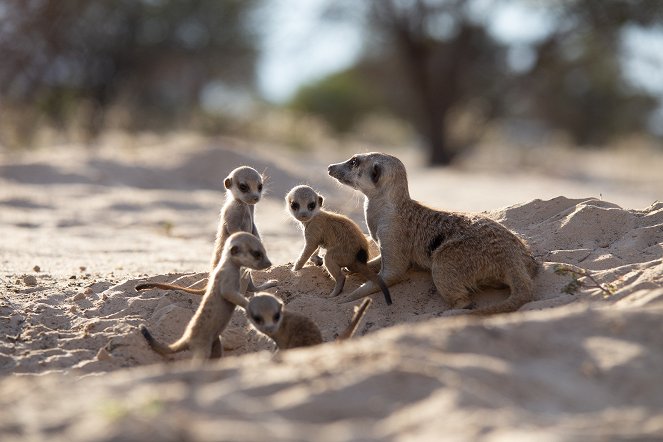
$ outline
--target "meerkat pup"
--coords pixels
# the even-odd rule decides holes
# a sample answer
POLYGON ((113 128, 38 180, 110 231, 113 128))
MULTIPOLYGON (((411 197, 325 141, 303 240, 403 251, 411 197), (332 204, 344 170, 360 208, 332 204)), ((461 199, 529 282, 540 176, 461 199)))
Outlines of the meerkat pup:
MULTIPOLYGON (((368 263, 373 267, 381 267, 380 275, 388 286, 401 281, 409 267, 417 267, 430 270, 437 290, 455 310, 474 307, 469 293, 481 286, 500 284, 510 287, 510 296, 503 303, 473 311, 478 314, 487 314, 514 311, 533 299, 533 279, 539 267, 524 242, 499 223, 483 216, 434 210, 410 199, 406 170, 402 162, 395 157, 380 152, 352 156, 348 161, 328 166, 328 174, 342 183, 362 192, 365 197, 365 219, 371 235, 380 247, 381 256, 368 263)), ((378 287, 371 280, 358 288, 348 297, 348 301, 356 300, 376 291, 378 287)))
MULTIPOLYGON (((260 201, 263 189, 263 177, 253 168, 245 166, 234 169, 223 182, 226 189, 226 199, 220 213, 213 254, 212 253, 210 274, 214 271, 221 257, 225 242, 230 235, 236 232, 248 232, 260 239, 254 220, 254 206, 260 201)), ((197 295, 202 295, 206 294, 206 288, 198 289, 163 283, 146 283, 135 286, 135 290, 141 290, 155 288, 170 290, 178 290, 197 295)), ((270 280, 256 287, 249 273, 247 291, 254 292, 268 289, 277 286, 277 280, 270 280)))
MULTIPOLYGON (((317 345, 323 342, 322 336, 318 327, 312 320, 305 316, 285 309, 281 300, 271 294, 266 293, 253 296, 246 309, 247 317, 252 325, 256 330, 272 339, 280 350, 317 345)), ((338 336, 337 341, 348 339, 352 337, 372 300, 367 298, 356 308, 350 323, 346 329, 338 336)))
MULTIPOLYGON (((298 259, 293 267, 293 271, 300 270, 306 262, 320 246, 327 250, 323 260, 325 267, 330 275, 335 281, 335 286, 330 296, 336 296, 342 291, 345 281, 345 276, 341 268, 346 267, 351 271, 358 273, 381 288, 387 305, 392 304, 389 290, 380 276, 368 267, 368 241, 358 226, 346 216, 323 210, 323 197, 317 193, 309 186, 301 185, 293 188, 285 197, 287 206, 290 213, 303 227, 306 244, 298 259)), ((314 262, 320 259, 317 253, 314 258, 314 262)))
POLYGON ((171 344, 165 344, 158 341, 153 337, 145 325, 139 327, 141 332, 147 341, 151 348, 162 355, 167 355, 188 349, 192 351, 193 360, 197 363, 210 358, 217 358, 222 356, 222 350, 221 341, 219 336, 229 323, 236 306, 247 307, 248 301, 239 291, 240 287, 241 267, 261 270, 270 267, 271 263, 260 240, 252 234, 240 231, 229 236, 223 249, 221 259, 208 280, 206 291, 198 308, 186 328, 181 338, 171 344))

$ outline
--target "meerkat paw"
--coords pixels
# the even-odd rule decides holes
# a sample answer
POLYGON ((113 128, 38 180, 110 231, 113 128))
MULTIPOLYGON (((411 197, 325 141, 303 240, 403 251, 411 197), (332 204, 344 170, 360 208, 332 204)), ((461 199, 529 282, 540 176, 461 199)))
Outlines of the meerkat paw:
POLYGON ((311 263, 312 262, 317 266, 322 266, 323 264, 323 260, 320 256, 316 255, 312 256, 310 259, 311 263))
POLYGON ((299 264, 294 264, 291 269, 292 272, 296 272, 302 269, 303 265, 299 264))

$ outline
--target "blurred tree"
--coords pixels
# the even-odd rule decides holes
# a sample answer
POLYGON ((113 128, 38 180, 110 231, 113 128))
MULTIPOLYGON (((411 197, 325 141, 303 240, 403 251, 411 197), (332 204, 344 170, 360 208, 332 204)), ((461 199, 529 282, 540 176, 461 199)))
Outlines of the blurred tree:
POLYGON ((448 164, 452 159, 456 150, 450 145, 448 125, 449 116, 462 105, 472 102, 478 103, 484 119, 496 115, 499 104, 499 89, 502 85, 504 69, 504 51, 472 17, 468 2, 464 0, 432 1, 419 0, 407 2, 395 0, 375 0, 368 12, 370 23, 384 41, 365 62, 364 71, 378 81, 396 114, 403 116, 410 121, 428 145, 430 164, 448 164))
POLYGON ((368 30, 365 54, 354 69, 363 76, 363 83, 379 89, 392 112, 410 121, 428 146, 430 164, 448 164, 461 147, 477 141, 486 122, 496 118, 523 117, 540 120, 548 126, 567 131, 579 144, 602 143, 616 135, 643 130, 658 100, 628 83, 625 77, 620 46, 624 30, 629 26, 651 26, 663 23, 663 2, 654 0, 568 0, 560 3, 526 0, 374 0, 361 8, 354 2, 330 4, 328 16, 337 19, 359 18, 368 30), (515 69, 510 65, 510 56, 516 44, 496 37, 490 21, 502 7, 515 5, 527 11, 544 13, 551 28, 543 37, 525 44, 532 60, 531 64, 515 69), (468 111, 472 114, 475 129, 465 141, 451 138, 453 117, 468 111))
POLYGON ((64 126, 68 117, 82 105, 88 110, 87 129, 92 136, 103 128, 106 112, 110 105, 121 102, 131 113, 130 123, 138 127, 157 123, 167 125, 197 104, 202 89, 208 81, 219 80, 229 84, 252 85, 257 51, 257 39, 248 22, 250 13, 259 0, 0 0, 0 97, 4 108, 28 109, 47 116, 57 125, 64 126))

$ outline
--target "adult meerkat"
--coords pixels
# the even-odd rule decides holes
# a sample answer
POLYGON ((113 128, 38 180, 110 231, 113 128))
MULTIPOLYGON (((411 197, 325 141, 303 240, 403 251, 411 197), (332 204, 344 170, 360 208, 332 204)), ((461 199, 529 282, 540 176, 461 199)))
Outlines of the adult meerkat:
MULTIPOLYGON (((266 293, 253 296, 246 309, 247 317, 254 328, 274 341, 280 350, 317 345, 323 343, 322 335, 317 325, 312 320, 305 316, 285 309, 281 300, 270 294, 266 293)), ((358 325, 372 301, 371 299, 365 299, 360 306, 356 307, 350 323, 346 329, 338 336, 337 341, 348 339, 354 335, 358 325)))
MULTIPOLYGON (((323 210, 323 197, 317 193, 309 186, 301 185, 293 188, 285 197, 287 207, 293 217, 300 222, 303 227, 305 240, 305 246, 293 267, 293 271, 299 270, 320 246, 327 250, 323 260, 324 265, 330 275, 335 281, 335 286, 330 296, 337 296, 342 290, 346 279, 341 268, 346 267, 351 271, 358 273, 381 288, 387 305, 392 304, 389 290, 380 276, 367 266, 369 245, 367 240, 360 228, 351 220, 343 215, 323 210)), ((319 256, 315 254, 313 262, 320 260, 319 256)))
MULTIPOLYGON (((379 245, 381 256, 368 263, 373 267, 381 266, 380 275, 387 285, 399 282, 411 266, 430 270, 436 288, 454 309, 472 308, 470 292, 481 286, 498 283, 509 286, 511 292, 509 298, 496 305, 474 310, 478 315, 514 311, 533 298, 533 279, 539 267, 524 242, 499 223, 483 216, 434 210, 410 199, 406 170, 402 162, 395 157, 380 152, 352 156, 348 161, 328 166, 328 174, 342 183, 360 191, 365 195, 365 217, 371 236, 379 245)), ((356 300, 376 291, 378 286, 369 281, 358 288, 349 296, 348 301, 356 300)))
POLYGON ((247 307, 248 301, 239 291, 240 287, 241 267, 245 267, 260 270, 270 267, 271 263, 260 240, 252 234, 240 231, 229 236, 223 249, 221 258, 208 281, 206 291, 198 308, 186 328, 181 338, 171 344, 165 344, 158 341, 153 337, 145 325, 139 327, 141 332, 147 341, 151 348, 162 355, 167 355, 188 349, 192 351, 193 361, 198 362, 211 358, 221 357, 222 353, 221 341, 219 336, 229 323, 236 306, 247 307))
MULTIPOLYGON (((224 180, 224 186, 226 190, 226 199, 220 213, 213 254, 212 253, 210 275, 214 271, 221 257, 225 242, 230 235, 236 232, 248 232, 260 239, 254 220, 254 207, 260 200, 263 189, 263 177, 253 168, 246 166, 235 168, 224 180)), ((135 290, 141 290, 155 288, 170 290, 178 290, 202 296, 206 293, 206 288, 199 289, 164 283, 145 283, 136 286, 135 290)), ((249 273, 247 291, 254 292, 271 288, 277 285, 277 280, 270 280, 256 287, 249 273)))

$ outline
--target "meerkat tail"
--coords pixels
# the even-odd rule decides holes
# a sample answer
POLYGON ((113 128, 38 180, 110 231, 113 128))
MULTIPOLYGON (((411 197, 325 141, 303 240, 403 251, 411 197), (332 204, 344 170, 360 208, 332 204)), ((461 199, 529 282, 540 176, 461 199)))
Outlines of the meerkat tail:
POLYGON ((533 286, 532 279, 526 275, 517 274, 515 275, 510 275, 507 281, 511 292, 508 298, 502 302, 495 305, 490 306, 473 310, 471 313, 475 315, 487 315, 501 313, 513 312, 517 310, 522 306, 532 300, 533 286))
POLYGON ((183 291, 188 293, 202 296, 206 293, 206 288, 195 289, 195 288, 184 287, 176 285, 164 283, 144 283, 135 286, 135 290, 138 291, 155 288, 163 289, 168 290, 176 290, 183 291))
POLYGON ((187 343, 185 339, 181 339, 170 345, 164 344, 155 339, 151 334, 145 325, 141 324, 139 327, 139 329, 142 334, 151 348, 156 352, 164 356, 182 351, 187 349, 187 343))
POLYGON ((373 301, 369 298, 363 301, 355 310, 350 323, 346 329, 338 336, 337 341, 345 340, 351 338, 355 333, 359 323, 363 318, 368 308, 373 301))
POLYGON ((385 300, 387 305, 392 305, 392 301, 389 290, 383 279, 378 274, 373 272, 367 264, 362 263, 354 267, 359 271, 359 273, 367 279, 379 286, 384 295, 385 300))

